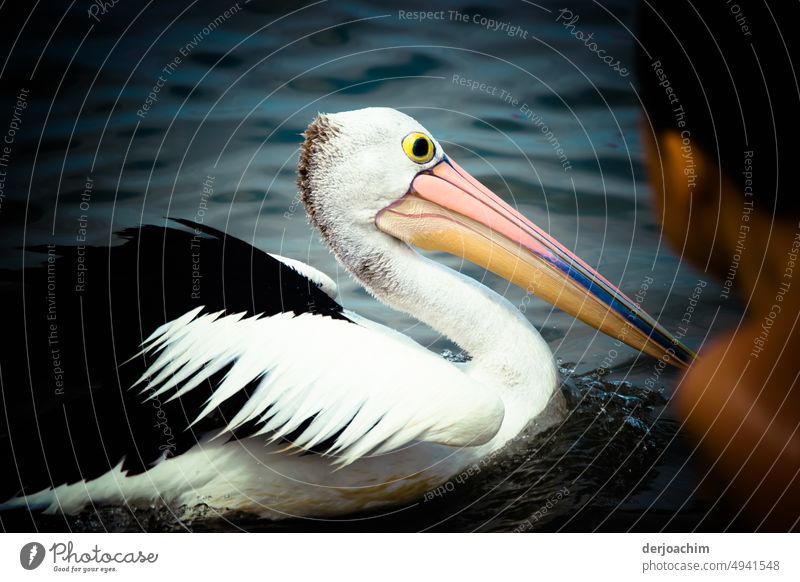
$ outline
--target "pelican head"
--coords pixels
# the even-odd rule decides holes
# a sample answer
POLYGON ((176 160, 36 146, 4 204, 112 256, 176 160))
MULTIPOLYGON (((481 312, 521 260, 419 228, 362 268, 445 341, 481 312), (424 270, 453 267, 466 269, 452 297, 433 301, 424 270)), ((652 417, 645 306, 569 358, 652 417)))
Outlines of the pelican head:
POLYGON ((440 143, 419 123, 407 115, 390 108, 371 108, 318 116, 306 130, 298 168, 300 194, 311 221, 341 261, 365 283, 381 266, 372 264, 394 245, 408 245, 431 251, 441 251, 456 255, 491 271, 575 317, 638 350, 678 366, 688 365, 696 356, 608 280, 475 179, 446 154, 440 143))

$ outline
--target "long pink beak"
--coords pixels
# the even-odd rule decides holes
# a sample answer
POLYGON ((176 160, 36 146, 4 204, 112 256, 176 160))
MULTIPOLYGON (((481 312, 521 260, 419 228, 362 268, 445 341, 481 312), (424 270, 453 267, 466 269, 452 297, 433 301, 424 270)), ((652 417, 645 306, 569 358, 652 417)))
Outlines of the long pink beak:
POLYGON ((696 358, 694 354, 616 287, 582 260, 523 216, 446 156, 442 161, 415 176, 407 195, 378 213, 376 224, 383 231, 421 249, 447 252, 464 258, 506 279, 590 325, 636 349, 675 365, 687 366, 696 358))

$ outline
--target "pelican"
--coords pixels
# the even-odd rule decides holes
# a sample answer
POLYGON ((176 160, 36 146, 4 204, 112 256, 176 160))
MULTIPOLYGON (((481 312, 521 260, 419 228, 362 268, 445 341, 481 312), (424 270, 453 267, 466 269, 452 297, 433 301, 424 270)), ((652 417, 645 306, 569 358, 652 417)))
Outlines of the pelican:
POLYGON ((677 366, 686 366, 696 356, 599 273, 485 187, 447 155, 439 142, 416 120, 391 108, 371 108, 317 116, 305 131, 298 167, 298 189, 310 221, 344 268, 378 300, 425 323, 457 344, 471 359, 463 365, 450 362, 398 332, 340 307, 334 281, 309 265, 265 252, 208 226, 184 220, 123 230, 120 243, 108 247, 52 245, 28 250, 47 254, 43 262, 3 276, 3 304, 9 307, 6 335, 18 334, 15 345, 3 353, 2 368, 6 430, 0 443, 7 477, 1 509, 72 513, 105 505, 148 507, 163 503, 179 512, 210 506, 215 516, 237 511, 274 519, 301 516, 335 516, 413 502, 511 441, 560 399, 554 356, 537 330, 508 300, 478 282, 420 254, 416 249, 451 253, 487 269, 629 346, 677 366), (76 284, 77 265, 84 265, 83 285, 76 284))

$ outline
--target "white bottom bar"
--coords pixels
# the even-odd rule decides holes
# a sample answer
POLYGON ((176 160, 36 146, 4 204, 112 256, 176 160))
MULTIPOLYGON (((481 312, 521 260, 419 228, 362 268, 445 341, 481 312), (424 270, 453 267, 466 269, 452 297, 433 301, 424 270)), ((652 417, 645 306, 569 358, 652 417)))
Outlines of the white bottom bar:
POLYGON ((789 534, 365 534, 218 534, 0 534, 0 570, 3 580, 63 580, 70 579, 137 580, 220 580, 231 582, 242 580, 300 580, 429 581, 436 578, 451 580, 536 580, 583 576, 593 580, 612 580, 676 579, 684 576, 693 580, 798 580, 798 536, 789 534), (31 571, 22 566, 37 562, 41 564, 31 571), (32 541, 42 545, 31 551, 32 541))

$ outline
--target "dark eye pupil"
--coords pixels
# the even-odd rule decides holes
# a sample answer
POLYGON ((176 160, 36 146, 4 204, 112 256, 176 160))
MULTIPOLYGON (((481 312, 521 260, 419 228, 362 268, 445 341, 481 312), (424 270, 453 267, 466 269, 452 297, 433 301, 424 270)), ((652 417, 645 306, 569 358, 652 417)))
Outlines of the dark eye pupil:
POLYGON ((429 151, 429 141, 423 138, 419 138, 415 140, 412 148, 413 154, 417 157, 424 157, 428 155, 429 151))

